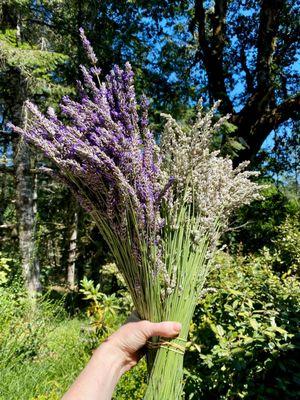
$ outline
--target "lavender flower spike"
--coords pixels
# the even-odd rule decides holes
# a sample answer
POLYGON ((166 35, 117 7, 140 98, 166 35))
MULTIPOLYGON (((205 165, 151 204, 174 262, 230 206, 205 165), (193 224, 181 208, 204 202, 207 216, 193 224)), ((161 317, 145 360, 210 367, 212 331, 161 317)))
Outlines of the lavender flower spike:
MULTIPOLYGON (((26 130, 15 128, 29 143, 39 148, 56 166, 60 171, 60 177, 70 188, 84 206, 88 204, 87 211, 95 210, 98 224, 104 236, 107 235, 107 225, 111 230, 108 242, 114 234, 116 241, 121 243, 130 236, 131 244, 135 250, 137 263, 142 257, 138 252, 139 237, 132 237, 132 228, 127 220, 131 206, 134 210, 134 220, 146 243, 150 243, 158 234, 161 226, 160 203, 165 192, 161 179, 160 160, 154 156, 155 141, 148 124, 146 99, 142 99, 142 106, 139 111, 134 88, 133 72, 128 62, 123 70, 116 65, 101 84, 93 71, 82 66, 83 81, 81 85, 81 98, 77 101, 64 96, 60 105, 64 120, 59 119, 52 110, 45 116, 30 102, 27 106, 31 114, 31 120, 26 130)), ((80 33, 85 48, 92 62, 96 64, 97 60, 82 29, 80 33)))
POLYGON ((94 66, 95 65, 98 63, 98 60, 90 43, 86 36, 83 28, 81 27, 79 30, 82 43, 88 57, 94 66))

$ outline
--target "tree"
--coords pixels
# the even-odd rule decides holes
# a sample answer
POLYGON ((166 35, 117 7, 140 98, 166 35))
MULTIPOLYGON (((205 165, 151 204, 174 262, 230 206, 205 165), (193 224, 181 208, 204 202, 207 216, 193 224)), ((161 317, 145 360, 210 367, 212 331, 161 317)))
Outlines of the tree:
MULTIPOLYGON (((25 271, 33 270, 39 256, 48 266, 52 256, 54 275, 58 276, 57 263, 67 268, 69 284, 74 285, 75 254, 76 254, 77 216, 75 212, 71 219, 64 220, 64 211, 59 226, 67 231, 67 241, 62 240, 61 235, 57 233, 49 239, 44 232, 53 232, 52 228, 40 226, 37 233, 34 211, 35 181, 41 182, 40 176, 36 180, 31 172, 35 170, 33 162, 37 154, 30 154, 29 149, 7 129, 6 125, 9 120, 18 125, 23 125, 23 102, 29 97, 42 108, 51 105, 55 107, 62 95, 73 90, 68 84, 74 85, 79 75, 79 64, 86 61, 79 35, 79 29, 82 25, 90 35, 105 73, 110 69, 113 63, 122 63, 123 52, 125 44, 132 47, 130 32, 138 32, 133 17, 135 6, 130 7, 124 2, 120 3, 89 1, 67 0, 63 8, 60 0, 37 2, 30 0, 5 0, 0 5, 0 35, 1 45, 0 54, 2 63, 0 68, 1 110, 1 121, 2 133, 1 137, 2 155, 7 153, 7 147, 13 145, 13 158, 7 163, 5 159, 1 164, 1 174, 14 174, 16 187, 20 252, 25 279, 30 290, 35 286, 33 277, 25 271), (47 261, 40 243, 42 236, 51 250, 47 261), (61 247, 57 252, 57 242, 61 247), (37 246, 38 254, 33 250, 37 246), (39 237, 35 240, 36 233, 39 237)), ((53 214, 50 224, 57 223, 53 214)), ((47 184, 50 190, 50 185, 48 180, 47 184)))
POLYGON ((258 2, 250 0, 241 1, 216 0, 210 8, 203 0, 195 0, 193 16, 191 20, 190 29, 197 40, 197 59, 205 68, 207 75, 208 92, 211 100, 222 100, 222 112, 232 114, 231 121, 237 128, 234 135, 242 140, 245 145, 244 149, 240 152, 235 162, 240 162, 246 159, 253 160, 265 140, 272 130, 277 128, 285 121, 299 118, 300 95, 297 91, 295 68, 297 46, 296 39, 299 32, 299 22, 296 15, 297 2, 292 0, 262 0, 258 2), (242 83, 240 93, 237 93, 237 79, 242 83))
POLYGON ((201 95, 210 105, 217 100, 222 100, 220 109, 223 114, 231 113, 229 133, 224 132, 223 141, 223 152, 233 147, 236 164, 247 159, 254 160, 262 145, 271 132, 290 120, 298 120, 300 103, 299 86, 297 79, 297 40, 299 36, 300 25, 297 16, 297 0, 187 0, 183 1, 164 1, 134 2, 137 6, 137 18, 147 15, 146 19, 140 21, 140 40, 149 47, 140 59, 144 86, 154 101, 154 107, 158 110, 164 109, 176 114, 185 116, 187 111, 201 95))
POLYGON ((71 196, 69 207, 69 215, 68 234, 68 246, 67 269, 67 282, 70 288, 74 288, 75 284, 75 268, 77 253, 78 228, 78 215, 79 211, 78 209, 78 205, 75 199, 71 196))
POLYGON ((37 181, 36 177, 32 170, 34 170, 34 158, 29 148, 22 139, 11 135, 5 124, 10 121, 19 126, 24 126, 27 122, 27 117, 24 105, 25 100, 37 95, 46 99, 50 84, 52 93, 56 93, 54 88, 61 87, 51 80, 51 72, 57 68, 57 64, 66 59, 63 55, 41 49, 23 41, 22 30, 22 1, 13 1, 2 4, 1 13, 1 31, 0 38, 1 42, 0 57, 2 62, 0 74, 1 104, 3 108, 2 125, 4 129, 3 134, 7 140, 11 140, 13 151, 13 156, 11 169, 13 169, 15 177, 16 201, 16 207, 18 219, 19 245, 23 274, 29 292, 33 293, 40 290, 40 269, 35 247, 36 223, 35 217, 36 213, 36 203, 37 181))
MULTIPOLYGON (((40 277, 39 264, 35 254, 34 239, 35 214, 34 211, 34 179, 32 174, 30 174, 31 162, 30 151, 23 139, 13 141, 16 189, 16 207, 18 216, 19 246, 24 278, 28 288, 31 293, 40 290, 40 277)), ((26 112, 23 106, 28 94, 28 87, 25 77, 17 66, 12 66, 6 63, 6 54, 4 49, 1 60, 5 60, 6 72, 11 75, 11 100, 6 103, 6 108, 10 108, 11 116, 15 122, 21 126, 26 126, 27 120, 26 112)), ((9 13, 14 10, 4 6, 1 13, 2 24, 2 28, 9 28, 15 30, 15 41, 17 47, 19 45, 20 37, 19 15, 17 12, 9 13)))

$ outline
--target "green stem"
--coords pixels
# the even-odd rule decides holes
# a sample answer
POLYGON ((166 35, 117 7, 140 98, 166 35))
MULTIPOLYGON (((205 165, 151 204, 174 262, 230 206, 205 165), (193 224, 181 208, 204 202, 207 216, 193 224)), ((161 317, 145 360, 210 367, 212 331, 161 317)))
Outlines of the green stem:
POLYGON ((144 400, 178 400, 182 398, 183 388, 183 353, 177 352, 170 348, 161 347, 157 352, 155 360, 150 376, 149 381, 144 400))

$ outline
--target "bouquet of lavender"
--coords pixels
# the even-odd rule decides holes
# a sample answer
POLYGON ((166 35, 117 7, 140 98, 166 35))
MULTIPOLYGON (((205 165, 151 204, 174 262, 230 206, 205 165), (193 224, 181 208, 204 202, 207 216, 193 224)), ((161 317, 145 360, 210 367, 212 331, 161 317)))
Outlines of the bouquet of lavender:
POLYGON ((91 68, 81 67, 84 82, 79 83, 80 100, 75 101, 66 96, 60 104, 63 120, 50 108, 45 116, 31 102, 26 103, 32 117, 29 126, 25 129, 14 127, 28 142, 42 151, 57 166, 56 170, 46 170, 68 186, 82 205, 92 216, 115 258, 116 263, 125 280, 140 318, 154 321, 173 320, 182 322, 181 338, 167 341, 163 338, 154 338, 149 342, 148 357, 149 383, 144 399, 159 400, 179 399, 182 395, 183 357, 189 327, 197 300, 210 268, 210 263, 219 235, 225 228, 228 217, 235 208, 250 201, 257 196, 257 186, 248 179, 251 173, 242 171, 244 165, 234 171, 231 161, 209 150, 212 133, 223 123, 226 118, 212 125, 212 117, 217 105, 204 116, 200 102, 196 123, 191 127, 182 127, 168 115, 160 147, 156 144, 148 122, 148 105, 144 97, 137 106, 131 65, 127 63, 123 71, 116 65, 101 83, 96 57, 82 30, 82 40, 92 64, 91 68))

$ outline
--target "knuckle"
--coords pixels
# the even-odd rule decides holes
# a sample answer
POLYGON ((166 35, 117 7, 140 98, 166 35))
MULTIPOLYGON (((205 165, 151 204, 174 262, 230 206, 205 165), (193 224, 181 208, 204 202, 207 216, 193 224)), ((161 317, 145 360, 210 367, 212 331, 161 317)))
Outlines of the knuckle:
POLYGON ((151 330, 151 322, 144 320, 146 321, 140 321, 139 323, 142 331, 146 333, 147 335, 151 330))

